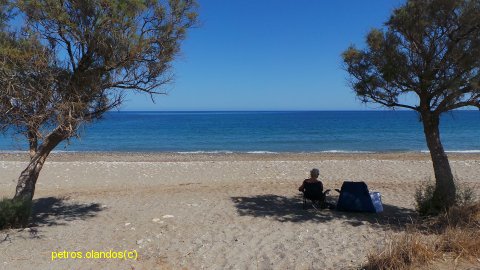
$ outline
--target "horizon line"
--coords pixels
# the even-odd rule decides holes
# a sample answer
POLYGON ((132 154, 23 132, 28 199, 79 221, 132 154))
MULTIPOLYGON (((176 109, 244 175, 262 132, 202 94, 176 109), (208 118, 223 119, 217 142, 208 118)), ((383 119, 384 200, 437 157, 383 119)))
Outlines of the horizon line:
MULTIPOLYGON (((318 110, 286 109, 248 109, 242 110, 236 109, 232 110, 204 109, 195 109, 173 110, 168 109, 166 110, 111 110, 107 112, 368 112, 389 111, 416 112, 415 110, 403 109, 391 109, 385 108, 387 109, 371 109, 367 110, 349 109, 322 110, 318 110)), ((478 111, 480 110, 474 109, 458 109, 452 111, 478 111)))

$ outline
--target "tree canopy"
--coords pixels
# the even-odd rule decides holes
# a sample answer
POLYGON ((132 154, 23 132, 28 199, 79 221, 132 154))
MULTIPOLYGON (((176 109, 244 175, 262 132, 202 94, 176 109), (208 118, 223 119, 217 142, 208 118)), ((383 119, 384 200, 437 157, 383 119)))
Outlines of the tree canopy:
POLYGON ((122 101, 122 94, 126 89, 153 94, 163 93, 162 86, 171 81, 170 64, 179 51, 180 41, 184 39, 187 29, 196 23, 195 2, 188 0, 169 1, 167 5, 158 1, 120 0, 65 1, 47 0, 38 1, 20 0, 13 3, 19 12, 26 16, 27 20, 23 28, 14 32, 2 31, 0 43, 0 85, 1 93, 0 114, 5 115, 0 120, 2 127, 16 127, 18 131, 40 138, 45 136, 41 127, 57 127, 62 129, 63 137, 75 136, 79 124, 98 118, 105 112, 120 105, 122 101))
MULTIPOLYGON (((143 92, 152 95, 165 93, 164 86, 172 80, 171 63, 180 51, 180 44, 186 35, 186 31, 196 24, 196 3, 192 0, 172 0, 166 1, 144 0, 19 0, 11 1, 3 0, 0 4, 5 7, 0 14, 0 128, 3 131, 10 129, 27 137, 29 142, 31 163, 24 173, 25 178, 36 178, 32 171, 39 171, 47 155, 59 142, 77 135, 80 125, 100 118, 105 112, 121 105, 125 91, 143 92), (13 27, 10 22, 12 9, 18 18, 25 18, 23 25, 13 27)), ((19 181, 17 195, 22 188, 19 181)))
POLYGON ((374 102, 389 107, 402 107, 418 111, 427 110, 437 115, 455 109, 468 106, 473 106, 480 109, 480 1, 472 0, 410 0, 403 6, 395 10, 383 29, 373 29, 366 38, 368 49, 360 50, 353 46, 343 53, 344 62, 351 77, 352 86, 359 98, 365 102, 374 102), (401 103, 399 97, 406 94, 413 94, 419 99, 417 104, 401 103))

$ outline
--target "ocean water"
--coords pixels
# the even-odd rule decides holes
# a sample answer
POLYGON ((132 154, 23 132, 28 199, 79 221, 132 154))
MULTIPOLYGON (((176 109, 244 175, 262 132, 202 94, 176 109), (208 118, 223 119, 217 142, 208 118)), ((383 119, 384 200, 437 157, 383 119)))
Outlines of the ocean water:
MULTIPOLYGON (((72 139, 70 143, 59 145, 55 151, 65 151, 176 152, 188 153, 195 152, 251 152, 255 153, 274 152, 375 152, 398 151, 423 151, 427 150, 421 123, 417 114, 410 111, 280 111, 276 112, 111 112, 106 114, 104 119, 81 128, 81 139, 72 139)), ((449 114, 445 114, 441 120, 441 137, 446 150, 456 152, 480 152, 480 111, 456 111, 449 114)), ((27 148, 24 137, 0 136, 0 151, 25 151, 27 148)))

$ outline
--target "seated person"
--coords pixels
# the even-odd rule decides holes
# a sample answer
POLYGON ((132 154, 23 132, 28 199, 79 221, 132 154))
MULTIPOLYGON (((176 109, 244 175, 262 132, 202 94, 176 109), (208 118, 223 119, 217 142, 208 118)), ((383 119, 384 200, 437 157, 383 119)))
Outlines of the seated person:
POLYGON ((328 208, 332 210, 336 207, 334 203, 327 201, 327 195, 330 190, 323 191, 323 183, 318 180, 319 173, 319 169, 312 169, 310 172, 311 177, 309 179, 305 179, 302 184, 299 188, 299 192, 300 191, 304 193, 303 199, 304 197, 304 208, 305 210, 306 201, 307 199, 312 201, 312 206, 317 209, 317 206, 321 208, 321 209, 328 208))
POLYGON ((298 188, 299 191, 304 192, 305 192, 305 186, 308 185, 313 185, 317 186, 318 184, 318 189, 317 187, 319 193, 323 193, 323 186, 322 182, 318 180, 318 176, 320 175, 320 171, 317 169, 312 169, 310 172, 310 178, 308 179, 303 180, 303 181, 302 185, 298 188))

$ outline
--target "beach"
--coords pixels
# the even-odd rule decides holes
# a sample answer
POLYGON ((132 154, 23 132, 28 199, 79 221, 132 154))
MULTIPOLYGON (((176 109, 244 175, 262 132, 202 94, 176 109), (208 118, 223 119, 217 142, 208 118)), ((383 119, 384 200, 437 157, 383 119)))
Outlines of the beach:
MULTIPOLYGON (((294 269, 354 269, 364 262, 368 253, 384 245, 389 236, 403 231, 414 218, 414 193, 417 186, 427 179, 434 179, 429 153, 299 153, 263 154, 102 153, 51 153, 38 179, 34 200, 34 218, 28 229, 0 231, 0 269, 27 269, 34 265, 36 269, 294 269), (302 209, 302 198, 297 189, 312 168, 320 168, 320 179, 328 189, 340 188, 343 180, 366 181, 370 191, 380 191, 385 211, 380 214, 338 212, 329 210, 302 209), (84 258, 89 251, 137 252, 136 259, 52 258, 63 251, 70 252, 81 252, 84 258)), ((13 197, 18 175, 26 167, 28 158, 25 153, 1 153, 0 158, 0 197, 13 197)), ((449 154, 452 170, 461 183, 474 186, 478 194, 480 187, 480 154, 449 154)), ((331 192, 333 200, 337 192, 331 192)))

